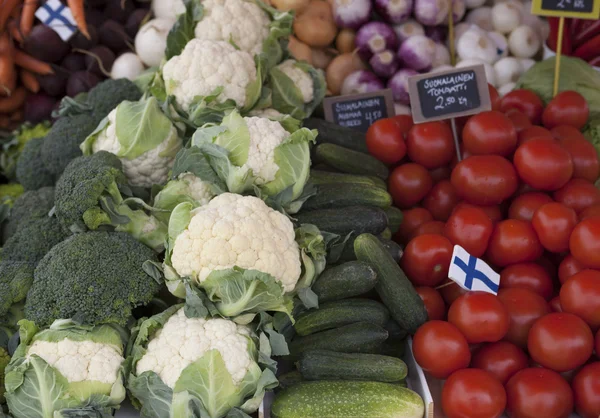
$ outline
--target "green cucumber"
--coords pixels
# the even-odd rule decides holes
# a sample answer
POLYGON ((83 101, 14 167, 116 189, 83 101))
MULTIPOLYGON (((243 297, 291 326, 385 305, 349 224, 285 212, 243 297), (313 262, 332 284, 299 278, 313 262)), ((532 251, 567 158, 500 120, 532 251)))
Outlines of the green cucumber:
POLYGON ((387 191, 374 186, 366 186, 363 184, 335 183, 337 184, 322 184, 317 187, 317 193, 306 201, 302 207, 305 210, 313 210, 329 208, 341 208, 351 206, 370 206, 379 207, 385 209, 391 206, 392 202, 391 196, 387 191))
MULTIPOLYGON (((399 262, 402 254, 402 250, 400 246, 395 242, 388 239, 385 239, 380 236, 377 237, 384 246, 388 252, 394 259, 397 262, 399 262)), ((344 247, 339 259, 338 262, 343 262, 347 261, 356 260, 356 256, 354 250, 354 245, 353 245, 355 238, 350 238, 344 247)))
POLYGON ((344 236, 354 232, 355 236, 365 233, 379 234, 385 230, 388 221, 384 210, 380 208, 365 206, 351 206, 351 207, 331 209, 321 209, 309 211, 302 211, 294 216, 299 224, 312 224, 318 227, 320 230, 344 236))
POLYGON ((377 281, 377 277, 375 271, 369 264, 358 261, 351 261, 337 266, 326 268, 312 287, 313 292, 317 294, 320 303, 325 302, 358 296, 368 292, 374 288, 377 281))
POLYGON ((323 350, 314 350, 303 353, 296 366, 305 380, 357 380, 387 382, 399 382, 407 377, 407 366, 402 360, 393 357, 374 354, 341 353, 323 350))
POLYGON ((387 227, 380 235, 379 233, 379 237, 383 239, 390 240, 391 240, 392 236, 392 233, 389 227, 387 227))
POLYGON ((366 136, 363 132, 340 126, 334 123, 326 121, 322 119, 312 118, 304 119, 303 126, 312 129, 317 129, 319 133, 316 139, 317 143, 330 143, 339 145, 368 155, 368 150, 366 144, 366 136))
POLYGON ((369 178, 374 182, 377 187, 387 190, 388 188, 386 181, 378 177, 374 176, 366 176, 369 178))
POLYGON ((388 338, 388 334, 386 330, 380 326, 369 322, 357 322, 342 327, 320 332, 306 336, 300 336, 293 339, 289 346, 292 359, 297 359, 303 353, 309 350, 324 349, 338 352, 361 353, 376 353, 379 349, 382 343, 388 338))
POLYGON ((404 356, 406 344, 404 340, 387 340, 381 345, 379 351, 378 349, 378 354, 398 358, 400 358, 404 356))
POLYGON ((389 336, 389 340, 404 340, 408 334, 396 321, 390 318, 383 327, 388 331, 389 336))
POLYGON ((388 218, 388 227, 394 235, 399 229, 403 219, 403 215, 402 211, 398 208, 394 206, 391 206, 387 208, 386 207, 385 211, 388 218))
POLYGON ((392 317, 400 326, 411 334, 415 333, 418 328, 428 320, 427 312, 423 302, 404 273, 376 236, 369 234, 362 234, 355 239, 354 248, 357 259, 371 264, 377 272, 378 282, 375 288, 382 301, 388 308, 392 317))
POLYGON ((299 383, 305 381, 302 375, 298 370, 294 370, 283 374, 277 377, 279 384, 278 389, 285 389, 299 383))
POLYGON ((315 150, 316 160, 326 164, 342 172, 351 174, 375 176, 384 180, 388 179, 389 173, 387 166, 372 156, 333 144, 324 143, 317 146, 315 150))
POLYGON ((340 327, 361 321, 373 323, 383 327, 389 319, 389 313, 386 307, 378 301, 368 299, 352 298, 328 302, 321 304, 318 309, 314 309, 304 312, 297 317, 294 327, 298 335, 303 336, 330 329, 340 327))
POLYGON ((334 172, 312 169, 310 172, 310 182, 315 185, 344 183, 355 184, 361 184, 367 186, 372 186, 386 189, 385 183, 382 182, 380 178, 373 177, 334 172))
POLYGON ((344 381, 311 381, 300 383, 282 391, 276 396, 271 409, 272 418, 404 418, 423 418, 425 410, 422 398, 415 392, 398 384, 394 384, 378 382, 344 381))

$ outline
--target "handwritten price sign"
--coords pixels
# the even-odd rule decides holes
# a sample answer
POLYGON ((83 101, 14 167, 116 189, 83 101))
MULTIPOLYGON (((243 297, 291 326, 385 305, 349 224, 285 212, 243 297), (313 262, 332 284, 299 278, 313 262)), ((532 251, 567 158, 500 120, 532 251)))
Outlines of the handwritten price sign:
POLYGON ((598 19, 600 15, 600 0, 533 0, 532 5, 532 14, 544 16, 573 18, 588 19, 598 19))

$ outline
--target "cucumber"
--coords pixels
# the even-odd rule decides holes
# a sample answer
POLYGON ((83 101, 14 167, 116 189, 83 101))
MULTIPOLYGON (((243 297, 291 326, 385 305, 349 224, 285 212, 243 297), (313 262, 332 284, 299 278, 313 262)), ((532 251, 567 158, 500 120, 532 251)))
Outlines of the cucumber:
POLYGON ((384 211, 380 208, 364 206, 351 206, 351 207, 332 209, 323 209, 308 211, 302 211, 294 216, 299 224, 312 224, 318 227, 320 230, 344 236, 352 232, 357 236, 363 233, 371 233, 377 235, 384 231, 387 226, 387 217, 384 211))
POLYGON ((423 400, 417 393, 398 384, 375 382, 349 381, 310 381, 298 384, 282 391, 276 396, 271 409, 272 418, 392 418, 423 418, 425 410, 423 400))
POLYGON ((332 172, 313 169, 310 173, 310 182, 315 185, 328 184, 348 183, 351 184, 361 184, 366 186, 377 187, 386 189, 385 183, 381 179, 374 177, 332 172))
POLYGON ((388 218, 388 227, 394 235, 399 229, 403 219, 403 215, 402 211, 398 208, 394 206, 391 206, 387 208, 386 207, 385 211, 388 218))
POLYGON ((376 324, 383 327, 389 319, 389 313, 386 307, 382 304, 374 300, 357 298, 345 299, 323 303, 319 308, 306 311, 298 316, 294 325, 297 334, 301 336, 309 335, 318 332, 362 321, 376 324))
POLYGON ((384 326, 389 335, 389 340, 404 340, 408 334, 395 320, 389 319, 384 326))
POLYGON ((358 296, 363 294, 374 288, 377 281, 376 273, 372 267, 366 263, 358 261, 351 261, 337 266, 325 269, 312 287, 313 292, 317 294, 319 302, 325 302, 358 296))
POLYGON ((302 208, 306 210, 312 210, 330 208, 339 208, 351 206, 370 206, 379 207, 385 209, 391 206, 392 202, 391 196, 387 191, 374 186, 366 186, 363 184, 337 183, 335 184, 322 184, 317 187, 317 193, 311 197, 303 204, 302 208))
POLYGON ((326 164, 342 172, 351 174, 375 176, 384 180, 388 179, 389 173, 387 166, 372 156, 333 144, 324 143, 317 146, 315 150, 316 161, 326 164))
POLYGON ((279 384, 278 389, 285 389, 299 383, 305 381, 302 375, 298 370, 294 370, 283 374, 277 377, 279 384))
POLYGON ((379 351, 378 349, 378 354, 386 356, 390 356, 392 357, 399 358, 403 357, 405 351, 406 343, 402 340, 387 340, 381 345, 379 351))
POLYGON ((297 359, 304 352, 310 350, 324 349, 338 352, 359 353, 376 353, 379 349, 382 343, 388 338, 388 334, 386 330, 378 325, 367 322, 357 322, 342 327, 320 332, 306 336, 295 337, 289 345, 289 348, 292 359, 297 359))
POLYGON ((317 129, 319 133, 316 140, 317 144, 324 143, 329 143, 336 144, 368 155, 368 149, 366 145, 366 137, 365 133, 355 130, 337 125, 337 124, 320 119, 314 118, 309 118, 304 120, 304 127, 311 129, 317 129))
POLYGON ((381 188, 387 190, 388 188, 386 181, 378 177, 374 176, 366 176, 374 182, 376 186, 381 188))
POLYGON ((377 273, 378 283, 375 288, 382 301, 388 308, 392 317, 400 326, 411 334, 415 333, 418 328, 428 320, 427 313, 423 302, 406 276, 395 261, 389 254, 378 238, 370 234, 362 234, 355 239, 354 248, 358 260, 366 262, 372 265, 377 273))
POLYGON ((304 353, 297 364, 298 369, 305 380, 358 380, 388 382, 396 382, 401 381, 407 377, 407 366, 402 360, 392 357, 373 354, 340 353, 323 350, 312 350, 304 353))
MULTIPOLYGON (((394 259, 397 262, 399 262, 402 255, 402 250, 400 246, 395 242, 388 239, 385 239, 380 236, 377 237, 384 246, 388 252, 394 259)), ((356 260, 356 256, 354 250, 354 239, 349 239, 344 248, 339 258, 338 262, 343 262, 347 261, 356 260)))
POLYGON ((388 226, 380 235, 379 233, 379 238, 385 239, 387 240, 391 240, 392 236, 392 233, 388 226))

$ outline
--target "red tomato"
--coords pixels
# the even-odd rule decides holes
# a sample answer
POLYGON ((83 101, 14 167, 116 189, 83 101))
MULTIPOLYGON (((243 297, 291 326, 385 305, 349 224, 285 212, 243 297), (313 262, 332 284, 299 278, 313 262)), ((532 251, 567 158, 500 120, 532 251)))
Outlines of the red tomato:
POLYGON ((500 112, 494 111, 490 111, 480 113, 471 117, 466 124, 462 132, 462 138, 465 149, 473 155, 483 155, 492 154, 506 157, 512 154, 516 148, 517 142, 517 133, 513 124, 510 119, 500 112))
POLYGON ((501 111, 506 113, 508 111, 512 109, 518 110, 524 113, 532 124, 536 125, 540 124, 544 106, 540 98, 532 91, 523 89, 517 89, 519 90, 514 90, 502 97, 500 105, 501 111))
POLYGON ((499 380, 503 385, 517 372, 528 367, 528 357, 522 349, 509 342, 503 341, 493 343, 484 345, 474 353, 472 358, 471 367, 478 368, 487 371, 499 380))
POLYGON ((446 307, 444 301, 439 292, 435 289, 431 287, 417 287, 415 289, 418 295, 420 296, 424 303, 427 311, 429 320, 443 320, 446 315, 446 307))
POLYGON ((429 193, 423 201, 423 205, 433 216, 435 220, 442 221, 446 221, 459 201, 455 188, 449 180, 443 180, 433 186, 429 193))
POLYGON ((401 259, 401 265, 403 270, 414 285, 419 286, 436 286, 448 277, 448 271, 453 250, 453 246, 447 238, 441 235, 431 235, 423 235, 413 238, 407 245, 401 259))
POLYGON ((463 369, 454 373, 448 378, 444 384, 442 392, 442 408, 447 418, 497 418, 502 415, 506 406, 506 393, 501 383, 491 374, 484 370, 472 369, 463 369))
POLYGON ((503 157, 491 155, 472 156, 462 161, 456 166, 452 172, 451 181, 457 191, 458 196, 473 204, 489 206, 499 204, 509 197, 517 190, 518 184, 518 180, 516 172, 512 164, 503 157))
POLYGON ((522 262, 534 261, 542 255, 543 249, 531 224, 525 221, 509 219, 496 224, 491 236, 488 246, 487 254, 490 261, 494 264, 501 267, 522 262))
POLYGON ((573 257, 584 265, 591 268, 600 268, 600 217, 591 217, 580 222, 574 229, 570 238, 570 250, 573 257))
POLYGON ((535 138, 548 138, 553 139, 553 135, 548 129, 538 126, 532 126, 527 128, 526 128, 521 131, 518 136, 518 146, 519 146, 528 141, 535 138))
POLYGON ((600 272, 596 270, 582 270, 571 277, 563 284, 560 290, 560 300, 563 311, 574 314, 581 318, 589 325, 592 330, 596 330, 600 328, 600 272))
POLYGON ((448 322, 434 320, 426 323, 418 329, 413 338, 413 351, 415 359, 422 368, 433 376, 440 379, 445 379, 454 372, 468 367, 471 359, 471 353, 467 342, 465 338, 456 327, 448 322))
POLYGON ((576 260, 571 254, 568 254, 562 261, 559 266, 558 271, 558 275, 560 283, 562 284, 566 282, 568 278, 572 277, 575 274, 585 269, 584 265, 576 260))
POLYGON ((437 121, 435 122, 427 122, 413 126, 408 133, 406 143, 408 156, 414 162, 420 164, 429 169, 437 168, 450 163, 455 152, 455 148, 452 131, 446 123, 437 121))
POLYGON ((573 410, 573 394, 569 385, 558 373, 544 368, 529 368, 517 372, 508 382, 506 386, 507 398, 507 415, 511 418, 568 418, 573 410))
POLYGON ((444 234, 453 244, 462 246, 467 252, 476 257, 480 257, 484 255, 493 230, 493 224, 491 220, 483 210, 478 208, 464 205, 456 208, 451 215, 445 225, 444 234))
POLYGON ((406 136, 414 124, 414 122, 411 115, 396 115, 391 118, 399 127, 404 136, 406 136))
POLYGON ((538 294, 530 290, 521 288, 501 288, 497 296, 507 310, 509 317, 509 329, 504 339, 522 348, 526 348, 528 334, 531 327, 535 321, 550 312, 547 302, 538 294))
POLYGON ((378 120, 371 125, 368 130, 366 136, 366 143, 369 153, 381 161, 387 164, 394 164, 399 162, 406 154, 406 146, 403 133, 398 124, 391 118, 387 118, 378 120))
POLYGON ((568 313, 550 313, 539 319, 531 327, 528 337, 528 351, 533 360, 543 366, 558 372, 565 372, 582 366, 592 356, 594 341, 594 337, 588 325, 578 316, 568 313))
POLYGON ((567 125, 572 126, 577 129, 581 129, 587 122, 589 115, 589 107, 587 102, 581 94, 574 91, 563 91, 556 95, 548 104, 544 110, 542 115, 543 125, 550 129, 562 125, 567 125))
POLYGON ((534 215, 532 221, 532 225, 542 245, 546 250, 557 253, 569 250, 569 240, 571 233, 578 222, 577 215, 574 210, 556 202, 552 202, 544 205, 537 210, 534 215))
POLYGON ((586 219, 590 217, 600 216, 600 205, 595 205, 585 209, 579 213, 579 219, 582 220, 586 219))
POLYGON ((594 182, 597 180, 600 174, 600 163, 597 152, 593 144, 583 137, 572 136, 559 139, 559 142, 564 149, 570 154, 573 162, 574 171, 573 172, 573 178, 580 178, 594 182))
POLYGON ((449 279, 447 279, 441 284, 444 286, 439 288, 439 291, 446 304, 446 305, 450 306, 456 299, 465 294, 469 292, 456 284, 456 283, 449 279))
POLYGON ((595 342, 595 348, 596 356, 600 358, 600 330, 596 333, 595 342))
POLYGON ((521 288, 530 290, 540 295, 546 300, 550 300, 553 295, 553 285, 552 280, 545 268, 534 262, 526 262, 510 265, 502 270, 501 275, 500 284, 501 288, 521 288))
POLYGON ((492 110, 497 111, 501 110, 500 109, 500 97, 495 87, 488 83, 488 87, 490 98, 492 105, 492 110))
POLYGON ((577 373, 572 382, 572 386, 574 394, 575 408, 578 414, 583 418, 596 418, 600 417, 600 362, 595 362, 585 366, 577 373))
POLYGON ((495 342, 501 340, 506 334, 509 328, 509 316, 507 310, 499 299, 495 296, 489 293, 475 291, 471 291, 459 297, 450 307, 448 313, 448 321, 456 326, 463 334, 470 344, 475 344, 485 342, 495 342))
POLYGON ((556 297, 554 297, 549 303, 551 312, 563 312, 562 308, 560 304, 560 297, 558 296, 556 297))
POLYGON ((461 208, 466 207, 471 208, 475 208, 483 210, 492 222, 496 223, 500 221, 504 218, 503 215, 502 210, 499 205, 484 206, 480 205, 475 205, 462 201, 457 204, 455 211, 461 208))
POLYGON ((413 233, 412 238, 422 235, 431 234, 440 235, 444 235, 445 224, 440 221, 430 221, 424 223, 417 227, 413 233))
POLYGON ((554 137, 560 141, 561 140, 571 138, 585 139, 585 136, 577 129, 571 126, 567 125, 562 125, 551 128, 551 132, 554 137))
POLYGON ((508 217, 511 219, 516 219, 526 221, 531 221, 536 210, 542 206, 553 201, 551 197, 544 193, 540 192, 528 192, 516 197, 511 204, 508 211, 508 217))
POLYGON ((525 182, 534 188, 540 190, 556 190, 562 187, 571 179, 573 172, 573 163, 570 155, 556 140, 545 138, 536 138, 528 141, 522 145, 516 150, 513 161, 519 177, 525 182))
POLYGON ((516 109, 512 109, 503 113, 511 120, 518 134, 529 127, 533 126, 526 114, 516 109))
POLYGON ((402 244, 407 243, 412 237, 413 233, 416 229, 419 226, 423 223, 434 220, 431 213, 423 208, 418 207, 403 211, 403 218, 399 229, 395 235, 394 240, 402 244))
POLYGON ((592 206, 599 205, 600 203, 600 191, 595 187, 593 183, 583 179, 571 179, 565 186, 558 190, 553 194, 554 200, 563 204, 573 209, 578 213, 592 206))
POLYGON ((451 171, 449 167, 448 166, 444 166, 430 171, 430 174, 433 180, 434 184, 436 184, 442 181, 443 180, 448 180, 450 179, 451 171))
POLYGON ((392 172, 389 178, 389 191, 393 198, 395 205, 401 208, 408 208, 420 202, 429 192, 433 186, 433 182, 430 174, 424 167, 418 164, 410 163, 397 166, 392 172))

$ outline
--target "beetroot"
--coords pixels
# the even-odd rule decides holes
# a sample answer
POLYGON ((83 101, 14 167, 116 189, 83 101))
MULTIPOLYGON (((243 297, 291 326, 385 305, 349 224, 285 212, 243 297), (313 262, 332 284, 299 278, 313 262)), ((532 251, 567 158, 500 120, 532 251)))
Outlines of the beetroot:
POLYGON ((90 72, 86 71, 79 71, 72 74, 69 78, 67 85, 67 95, 74 98, 77 94, 88 91, 100 82, 101 80, 98 76, 90 72))
POLYGON ((104 14, 105 18, 111 19, 123 24, 125 23, 129 15, 133 12, 135 8, 134 4, 132 0, 108 0, 106 5, 104 9, 104 14))
POLYGON ((117 54, 122 51, 129 49, 129 45, 131 45, 132 41, 127 34, 123 25, 113 20, 108 19, 99 29, 99 38, 101 44, 110 48, 113 52, 117 54))
POLYGON ((43 93, 37 93, 35 94, 30 94, 27 98, 24 105, 24 120, 36 124, 46 120, 50 120, 52 111, 58 100, 43 93))
POLYGON ((87 70, 95 74, 100 76, 104 76, 108 77, 110 73, 111 69, 116 57, 114 53, 106 46, 96 46, 88 51, 85 57, 85 63, 87 70))
POLYGON ((88 50, 92 48, 97 45, 98 41, 98 36, 97 31, 94 25, 88 24, 88 32, 90 36, 90 39, 87 39, 82 33, 78 31, 69 41, 69 42, 72 47, 77 49, 88 50))
POLYGON ((133 39, 134 39, 142 24, 146 19, 150 17, 151 11, 147 9, 138 8, 129 16, 125 25, 125 30, 128 35, 133 39))
POLYGON ((98 27, 106 20, 102 12, 96 9, 91 9, 87 8, 85 12, 85 15, 88 26, 91 25, 98 27))
POLYGON ((67 81, 69 77, 69 73, 65 70, 61 68, 55 70, 54 74, 46 75, 38 75, 37 77, 40 84, 41 90, 47 94, 54 97, 60 97, 64 96, 66 91, 67 81))
POLYGON ((65 57, 61 63, 61 67, 71 72, 85 70, 86 66, 85 65, 85 58, 83 54, 77 53, 71 53, 65 57))
POLYGON ((69 51, 69 47, 54 30, 47 26, 39 24, 35 26, 24 42, 24 49, 26 53, 42 61, 53 63, 59 62, 69 51))

